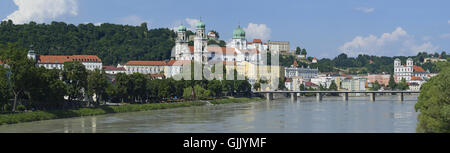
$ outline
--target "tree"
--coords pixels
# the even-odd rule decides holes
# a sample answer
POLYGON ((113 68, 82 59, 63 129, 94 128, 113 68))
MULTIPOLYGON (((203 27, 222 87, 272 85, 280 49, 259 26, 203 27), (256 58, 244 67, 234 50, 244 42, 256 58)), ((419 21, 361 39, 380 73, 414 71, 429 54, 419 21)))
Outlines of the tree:
MULTIPOLYGON (((145 97, 146 97, 147 93, 146 94, 147 87, 147 83, 148 79, 146 75, 138 73, 134 73, 134 74, 128 76, 129 78, 127 89, 129 89, 127 94, 131 96, 132 98, 132 103, 134 103, 137 101, 142 102, 145 97)), ((169 81, 165 80, 163 80, 167 82, 169 81)), ((169 87, 171 87, 170 85, 169 87)))
POLYGON ((216 97, 220 97, 222 93, 222 85, 221 81, 217 80, 211 80, 213 81, 209 81, 208 84, 208 91, 209 89, 212 93, 212 96, 216 97))
POLYGON ((108 82, 107 77, 105 71, 96 69, 92 72, 89 73, 88 78, 88 95, 93 96, 95 93, 96 97, 96 101, 97 105, 99 104, 102 99, 103 96, 104 98, 106 93, 106 89, 108 86, 108 82))
POLYGON ((184 93, 183 94, 185 99, 190 99, 191 93, 193 92, 192 90, 194 89, 196 94, 195 98, 190 100, 204 100, 209 98, 211 94, 211 91, 207 90, 206 90, 202 87, 199 85, 195 85, 194 88, 190 87, 188 87, 184 89, 184 93))
MULTIPOLYGON (((337 85, 334 79, 330 85, 329 90, 330 91, 337 91, 338 89, 337 85)), ((339 94, 335 93, 331 93, 332 96, 336 96, 339 94)))
POLYGON ((307 53, 307 52, 305 48, 303 48, 301 52, 301 55, 305 55, 306 57, 307 53))
POLYGON ((70 103, 74 100, 82 100, 86 94, 87 90, 88 80, 87 82, 88 73, 85 67, 81 62, 77 61, 74 61, 70 62, 66 62, 64 63, 64 67, 62 73, 62 77, 65 83, 68 85, 67 89, 68 99, 70 103))
POLYGON ((10 88, 13 94, 14 98, 12 109, 13 112, 16 111, 16 107, 20 96, 24 94, 25 90, 29 89, 30 85, 28 84, 33 81, 34 75, 33 71, 35 70, 35 62, 31 60, 27 59, 27 57, 24 49, 18 46, 17 43, 9 43, 5 46, 0 44, 0 52, 2 61, 6 61, 9 66, 9 74, 10 88))
POLYGON ((418 102, 415 106, 416 111, 420 111, 418 118, 419 122, 417 128, 417 132, 424 133, 450 133, 450 73, 450 69, 447 67, 439 74, 435 77, 431 78, 428 82, 422 85, 421 92, 419 97, 418 102))
POLYGON ((114 85, 115 86, 111 88, 115 91, 109 93, 113 93, 114 94, 109 96, 113 96, 120 100, 119 101, 119 102, 123 102, 126 100, 128 100, 128 88, 129 77, 124 73, 118 73, 120 74, 116 74, 114 85))
MULTIPOLYGON (((302 84, 301 83, 299 87, 300 91, 306 91, 305 85, 303 83, 302 84)), ((304 96, 306 94, 302 93, 301 92, 301 96, 304 96)))
MULTIPOLYGON (((3 106, 8 104, 8 99, 11 98, 11 94, 9 86, 8 72, 7 69, 0 65, 0 111, 5 107, 3 106)), ((5 111, 7 110, 2 110, 5 111)))
POLYGON ((161 60, 170 58, 170 50, 175 46, 176 34, 173 30, 167 28, 153 29, 149 30, 146 23, 136 26, 111 24, 107 23, 97 26, 91 23, 75 25, 61 22, 53 22, 50 24, 37 24, 33 21, 28 24, 12 24, 12 21, 3 21, 0 25, 0 43, 3 44, 9 42, 17 42, 19 46, 27 46, 34 45, 34 49, 43 55, 70 55, 77 54, 96 55, 100 57, 104 65, 114 65, 132 60, 161 60))
POLYGON ((257 82, 253 85, 254 90, 259 91, 260 91, 261 87, 261 83, 259 81, 257 82))
POLYGON ((409 87, 408 83, 407 83, 405 78, 402 78, 401 82, 396 85, 397 88, 401 90, 408 90, 409 88, 409 87))
POLYGON ((370 89, 370 90, 375 91, 377 91, 381 89, 381 86, 378 81, 375 81, 370 89))
POLYGON ((391 74, 389 81, 388 87, 392 90, 395 90, 396 88, 396 84, 393 74, 391 74))
POLYGON ((442 51, 441 55, 441 59, 447 59, 447 55, 445 51, 442 51))
POLYGON ((236 85, 235 89, 239 92, 247 96, 249 96, 251 92, 251 84, 246 80, 238 80, 237 82, 236 80, 236 85))
POLYGON ((296 51, 295 54, 297 55, 301 55, 302 51, 303 50, 299 47, 296 47, 296 51))

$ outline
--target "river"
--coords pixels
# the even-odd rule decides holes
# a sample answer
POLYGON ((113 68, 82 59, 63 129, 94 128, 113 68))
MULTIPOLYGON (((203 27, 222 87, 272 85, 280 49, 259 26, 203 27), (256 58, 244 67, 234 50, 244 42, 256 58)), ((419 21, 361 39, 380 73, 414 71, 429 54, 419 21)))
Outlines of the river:
POLYGON ((315 97, 307 98, 301 98, 296 102, 292 102, 288 99, 237 104, 229 104, 210 106, 203 106, 150 111, 102 115, 98 116, 41 121, 0 126, 0 133, 167 133, 272 133, 415 133, 418 114, 413 107, 417 102, 417 96, 405 96, 405 102, 398 101, 398 96, 378 96, 376 102, 370 102, 368 97, 350 97, 349 102, 344 102, 341 97, 324 97, 323 102, 316 102, 315 97))

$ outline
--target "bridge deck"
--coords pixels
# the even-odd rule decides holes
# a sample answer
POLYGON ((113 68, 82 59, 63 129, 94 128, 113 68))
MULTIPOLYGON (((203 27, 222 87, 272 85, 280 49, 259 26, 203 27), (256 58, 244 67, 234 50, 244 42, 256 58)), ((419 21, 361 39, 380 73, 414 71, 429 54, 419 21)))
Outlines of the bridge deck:
POLYGON ((256 93, 420 93, 420 91, 260 91, 258 92, 253 92, 256 93))

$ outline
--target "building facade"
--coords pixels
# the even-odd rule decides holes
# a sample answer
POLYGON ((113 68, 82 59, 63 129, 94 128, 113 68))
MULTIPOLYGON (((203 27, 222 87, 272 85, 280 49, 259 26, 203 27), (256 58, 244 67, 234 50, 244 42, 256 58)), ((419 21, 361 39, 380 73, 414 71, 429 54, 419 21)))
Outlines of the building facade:
POLYGON ((98 56, 94 55, 78 55, 64 56, 44 55, 38 55, 33 51, 32 50, 28 52, 27 56, 28 58, 36 61, 37 65, 41 67, 45 67, 47 69, 63 69, 64 65, 65 62, 78 61, 82 63, 85 67, 88 70, 92 71, 97 69, 100 70, 102 69, 102 62, 100 58, 98 56))
POLYGON ((290 50, 290 43, 287 41, 268 41, 268 48, 271 53, 277 53, 284 54, 288 54, 290 50))
POLYGON ((123 66, 126 71, 126 74, 140 73, 143 74, 159 74, 164 73, 165 70, 167 65, 166 61, 129 61, 123 66))
POLYGON ((295 60, 292 66, 288 68, 285 68, 285 77, 287 78, 300 77, 300 76, 304 79, 309 79, 314 78, 318 76, 319 70, 317 68, 315 69, 300 67, 298 67, 298 64, 295 60))

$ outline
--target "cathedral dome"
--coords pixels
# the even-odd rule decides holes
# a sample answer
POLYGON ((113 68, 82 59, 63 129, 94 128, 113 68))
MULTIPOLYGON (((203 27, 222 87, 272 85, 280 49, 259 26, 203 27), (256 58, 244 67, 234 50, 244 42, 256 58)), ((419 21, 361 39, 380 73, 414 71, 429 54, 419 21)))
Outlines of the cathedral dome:
POLYGON ((205 24, 201 21, 199 21, 196 26, 198 30, 199 29, 204 29, 205 28, 205 24))
POLYGON ((234 30, 233 34, 233 38, 236 39, 245 39, 245 31, 239 26, 238 28, 234 30))
POLYGON ((186 27, 184 25, 180 25, 178 28, 178 32, 185 32, 186 31, 186 27))

